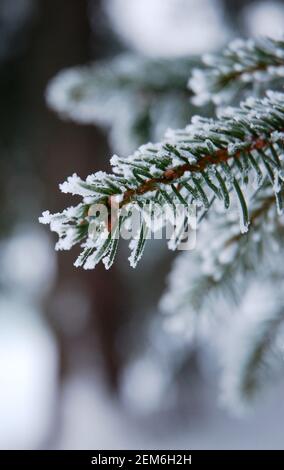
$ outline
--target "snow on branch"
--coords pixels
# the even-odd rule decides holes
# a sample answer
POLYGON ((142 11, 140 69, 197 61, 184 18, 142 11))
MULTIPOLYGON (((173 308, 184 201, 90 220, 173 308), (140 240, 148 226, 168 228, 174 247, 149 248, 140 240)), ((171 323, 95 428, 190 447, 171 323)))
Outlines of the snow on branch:
POLYGON ((265 185, 252 195, 253 209, 251 216, 251 227, 248 233, 241 236, 233 219, 224 220, 221 213, 208 218, 199 235, 199 250, 193 253, 187 252, 178 255, 169 278, 169 285, 161 300, 160 305, 168 329, 175 331, 178 324, 181 334, 210 342, 221 365, 221 399, 223 404, 235 413, 242 413, 248 410, 265 384, 283 366, 282 357, 284 314, 284 300, 282 292, 283 266, 278 262, 283 254, 284 218, 277 215, 271 189, 265 185))
POLYGON ((189 74, 193 67, 201 66, 200 60, 193 57, 173 59, 151 59, 134 55, 129 53, 124 53, 113 58, 101 61, 94 64, 66 69, 58 73, 49 83, 46 93, 47 104, 63 118, 86 124, 96 124, 108 132, 111 145, 115 152, 126 154, 130 153, 140 145, 150 140, 160 141, 168 127, 182 127, 188 122, 193 106, 189 104, 190 93, 186 86, 189 74))
POLYGON ((218 305, 218 299, 225 296, 230 310, 240 302, 250 278, 255 278, 259 265, 264 269, 275 264, 275 253, 277 254, 281 251, 284 232, 284 216, 279 217, 274 202, 274 196, 270 187, 266 183, 250 196, 251 215, 251 228, 245 235, 240 234, 235 217, 224 219, 224 213, 220 212, 211 214, 204 223, 199 236, 199 250, 195 253, 181 253, 176 260, 172 271, 169 277, 169 285, 161 302, 161 309, 165 314, 182 317, 187 321, 188 317, 207 313, 209 306, 210 314, 214 310, 213 305, 218 305))
POLYGON ((195 69, 189 81, 189 87, 195 94, 192 101, 197 105, 202 105, 210 101, 218 105, 225 103, 231 102, 239 92, 248 88, 255 88, 257 84, 261 86, 271 86, 275 84, 281 87, 283 83, 284 71, 284 40, 278 40, 264 38, 256 40, 234 40, 220 55, 206 55, 202 58, 206 68, 202 69, 195 69))
MULTIPOLYGON (((158 144, 148 144, 141 147, 129 158, 112 157, 111 161, 113 172, 109 174, 98 172, 87 177, 86 182, 74 175, 61 185, 61 191, 83 197, 83 202, 75 208, 70 208, 59 214, 51 215, 47 213, 41 218, 41 222, 50 224, 51 229, 59 234, 58 249, 70 249, 75 243, 82 243, 83 251, 76 263, 92 269, 102 259, 108 269, 113 263, 118 244, 120 225, 128 219, 132 207, 155 202, 160 205, 169 204, 174 208, 176 204, 196 204, 200 210, 207 211, 215 198, 222 201, 225 209, 230 209, 233 193, 239 205, 241 232, 247 232, 249 224, 249 213, 245 193, 245 186, 253 175, 260 186, 267 177, 275 193, 278 212, 282 214, 282 203, 281 192, 283 181, 282 151, 284 134, 284 93, 268 92, 266 98, 259 100, 250 98, 241 104, 239 108, 230 108, 217 120, 197 117, 193 118, 191 124, 182 130, 168 132, 164 141, 158 144), (114 240, 112 220, 106 226, 92 211, 92 204, 103 204, 110 218, 113 205, 117 207, 117 216, 114 240), (90 222, 96 229, 96 237, 90 237, 90 222), (123 209, 129 209, 128 215, 123 209)), ((143 222, 138 228, 138 237, 131 245, 130 263, 134 267, 142 256, 146 239, 146 227, 143 222)))

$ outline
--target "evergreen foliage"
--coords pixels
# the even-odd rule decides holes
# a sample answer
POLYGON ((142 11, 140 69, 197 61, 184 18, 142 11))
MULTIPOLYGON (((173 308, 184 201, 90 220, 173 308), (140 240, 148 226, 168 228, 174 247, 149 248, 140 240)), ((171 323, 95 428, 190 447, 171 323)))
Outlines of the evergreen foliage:
POLYGON ((202 65, 199 59, 193 57, 172 60, 168 59, 149 59, 128 53, 124 53, 111 60, 104 60, 92 65, 76 67, 62 71, 51 80, 46 93, 48 105, 64 118, 73 120, 80 123, 97 124, 108 132, 111 146, 114 151, 124 155, 131 153, 138 147, 148 141, 158 142, 163 136, 168 127, 182 127, 189 121, 194 106, 187 101, 191 93, 186 87, 189 71, 194 67, 202 65))
MULTIPOLYGON (((111 160, 112 173, 97 172, 83 180, 75 174, 60 186, 62 191, 83 198, 78 205, 53 215, 46 211, 40 220, 59 235, 57 250, 68 250, 78 242, 82 247, 82 252, 74 265, 92 269, 102 260, 107 269, 113 264, 118 247, 120 228, 130 223, 133 210, 143 215, 146 206, 154 217, 166 203, 174 214, 178 205, 195 204, 198 216, 198 247, 194 253, 184 252, 178 256, 169 280, 169 287, 161 302, 161 308, 170 318, 183 320, 186 328, 198 331, 201 318, 213 316, 227 325, 223 337, 231 330, 235 340, 226 345, 228 354, 222 350, 224 371, 222 384, 224 400, 231 405, 250 401, 267 375, 262 373, 273 369, 284 317, 283 298, 280 294, 283 271, 280 261, 284 231, 283 207, 284 155, 284 94, 282 90, 284 71, 284 40, 260 39, 262 40, 235 41, 216 57, 204 57, 204 68, 196 69, 192 59, 179 61, 180 68, 169 70, 169 63, 152 61, 143 74, 124 65, 117 75, 117 62, 114 68, 103 67, 95 72, 86 69, 78 70, 78 80, 87 94, 75 93, 63 74, 52 83, 48 93, 50 103, 60 112, 89 122, 96 115, 88 112, 89 100, 100 103, 98 95, 99 83, 104 81, 107 89, 113 81, 119 88, 120 101, 129 91, 149 93, 159 99, 182 87, 185 69, 190 76, 189 85, 194 94, 193 101, 198 105, 212 101, 217 106, 230 102, 232 106, 218 109, 216 118, 193 116, 188 126, 177 130, 169 130, 161 142, 143 145, 127 158, 114 155, 111 160), (265 283, 264 298, 271 301, 253 305, 245 303, 256 282, 265 283), (102 204, 107 210, 107 223, 93 210, 94 204, 102 204), (65 87, 64 100, 58 99, 58 79, 65 87), (226 297, 226 312, 223 304, 224 315, 220 317, 220 305, 226 297), (229 312, 236 310, 237 319, 228 316, 229 312), (111 217, 111 211, 115 208, 115 221, 111 217), (71 91, 71 97, 67 98, 67 90, 71 91), (234 105, 241 96, 240 105, 234 105), (74 107, 77 98, 80 105, 74 107)), ((135 268, 142 256, 149 233, 152 229, 148 218, 141 216, 130 242, 130 264, 135 268)), ((180 230, 169 243, 169 248, 177 249, 182 239, 184 229, 188 224, 188 214, 184 214, 180 230)), ((104 118, 101 114, 101 121, 109 125, 112 112, 111 105, 104 118)), ((101 107, 99 103, 95 121, 100 119, 101 107)), ((183 93, 183 105, 187 99, 183 93)))
POLYGON ((241 96, 241 93, 245 92, 250 94, 252 88, 256 91, 265 90, 268 84, 271 87, 280 87, 283 82, 284 72, 284 41, 266 38, 262 38, 257 40, 234 40, 220 55, 205 55, 203 58, 205 68, 201 69, 197 68, 193 71, 192 77, 189 80, 189 86, 195 94, 193 101, 200 106, 209 101, 213 101, 217 105, 229 103, 241 96))
MULTIPOLYGON (((260 185, 267 176, 274 189, 278 211, 282 214, 282 185, 284 174, 280 158, 283 135, 282 131, 284 115, 284 94, 269 92, 267 96, 261 100, 250 98, 238 108, 228 110, 217 120, 202 118, 193 118, 191 124, 182 130, 169 132, 164 142, 157 144, 146 144, 128 158, 112 157, 113 174, 98 172, 89 176, 84 182, 75 174, 60 186, 62 191, 83 197, 83 203, 60 214, 51 215, 47 212, 41 221, 51 224, 51 228, 58 233, 60 239, 57 245, 57 249, 69 249, 77 242, 83 243, 84 250, 76 264, 92 269, 100 260, 107 259, 113 244, 107 231, 99 232, 96 239, 86 238, 90 222, 96 222, 88 212, 92 204, 105 204, 109 211, 116 200, 119 206, 118 219, 125 216, 124 206, 128 206, 128 214, 131 215, 131 204, 166 203, 173 206, 178 203, 195 203, 200 207, 208 211, 212 197, 222 199, 226 209, 230 209, 232 194, 236 197, 239 203, 241 232, 247 232, 249 224, 249 213, 245 193, 245 186, 249 183, 251 174, 256 177, 256 184, 260 185)), ((132 264, 134 268, 141 257, 142 244, 132 264)), ((144 227, 141 223, 139 238, 143 236, 144 227)), ((106 263, 108 268, 112 263, 115 256, 111 256, 111 264, 106 263)), ((100 217, 97 224, 101 224, 100 217)), ((135 242, 133 248, 137 249, 135 242)))

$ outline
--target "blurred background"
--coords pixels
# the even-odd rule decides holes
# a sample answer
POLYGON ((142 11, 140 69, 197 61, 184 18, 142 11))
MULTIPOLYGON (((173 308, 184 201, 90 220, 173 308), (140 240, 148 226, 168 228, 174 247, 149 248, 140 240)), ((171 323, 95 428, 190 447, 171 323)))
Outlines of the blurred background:
POLYGON ((54 250, 55 237, 38 224, 38 215, 48 207, 53 213, 75 202, 58 191, 58 184, 74 171, 83 177, 97 170, 109 170, 109 158, 114 151, 126 155, 142 143, 160 138, 167 127, 183 126, 196 111, 191 107, 186 86, 188 71, 187 60, 195 61, 195 55, 220 49, 229 39, 239 36, 278 35, 284 23, 284 1, 224 0, 0 0, 0 199, 0 449, 153 449, 284 448, 283 384, 278 386, 247 418, 238 419, 218 405, 217 367, 206 347, 201 348, 165 329, 158 306, 173 257, 160 242, 150 244, 139 267, 133 272, 123 251, 109 273, 102 266, 87 272, 73 267, 76 251, 57 254, 54 250), (50 106, 54 100, 60 116, 46 104, 46 91, 50 80, 62 69, 107 60, 96 87, 99 98, 82 109, 74 104, 70 113, 75 119, 65 119, 66 104, 58 83, 56 94, 47 93, 50 106), (160 88, 153 86, 167 70, 171 70, 173 82, 160 88), (165 68, 155 78, 156 63, 165 68), (132 78, 128 87, 123 78, 128 72, 132 78), (104 69, 109 72, 104 83, 104 69))

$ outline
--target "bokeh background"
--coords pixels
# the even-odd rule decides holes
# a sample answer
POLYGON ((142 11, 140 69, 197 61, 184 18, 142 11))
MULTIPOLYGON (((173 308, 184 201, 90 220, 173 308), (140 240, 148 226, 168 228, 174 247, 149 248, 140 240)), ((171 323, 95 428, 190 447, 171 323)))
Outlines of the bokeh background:
MULTIPOLYGON (((166 330, 159 312, 158 304, 173 257, 162 243, 151 243, 139 267, 134 271, 128 266, 126 252, 121 254, 113 269, 107 273, 102 266, 88 272, 73 267, 76 251, 56 254, 54 250, 55 237, 38 223, 38 215, 47 208, 56 212, 74 201, 58 192, 58 184, 75 171, 83 177, 99 169, 109 170, 109 158, 115 149, 107 131, 89 123, 85 125, 62 119, 47 106, 45 96, 48 83, 61 69, 112 58, 125 51, 145 59, 175 59, 220 49, 230 38, 278 34, 284 26, 284 1, 227 0, 0 0, 0 268, 0 449, 157 449, 280 448, 284 448, 284 428, 283 385, 279 384, 246 418, 237 418, 221 408, 218 402, 218 366, 214 365, 210 351, 166 330)), ((116 129, 115 144, 130 149, 133 142, 122 125, 116 129)), ((121 122, 131 118, 131 105, 121 111, 121 122)), ((163 107, 157 118, 163 118, 163 107)), ((133 100, 133 113, 137 103, 133 100)))

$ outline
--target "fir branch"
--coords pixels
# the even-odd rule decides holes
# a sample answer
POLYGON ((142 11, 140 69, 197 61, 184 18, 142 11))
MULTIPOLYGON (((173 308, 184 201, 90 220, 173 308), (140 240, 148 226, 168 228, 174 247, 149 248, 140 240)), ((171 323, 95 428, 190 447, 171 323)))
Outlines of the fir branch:
POLYGON ((225 103, 232 102, 235 96, 245 89, 255 87, 257 83, 262 87, 272 86, 274 84, 281 85, 284 75, 284 40, 264 39, 235 40, 219 55, 205 55, 203 61, 207 68, 203 69, 195 69, 189 81, 189 88, 197 95, 193 98, 193 102, 198 105, 202 105, 210 101, 218 105, 225 103))
POLYGON ((263 272, 266 267, 271 271, 274 267, 274 254, 280 252, 284 235, 284 218, 278 216, 275 205, 275 197, 268 183, 265 184, 250 197, 251 215, 250 230, 245 234, 240 234, 236 221, 232 218, 226 220, 223 213, 214 213, 207 220, 199 236, 199 250, 195 253, 182 253, 177 259, 169 278, 169 286, 161 301, 161 308, 164 313, 172 315, 177 315, 185 317, 206 312, 210 305, 210 311, 214 310, 213 305, 218 305, 217 300, 226 297, 228 305, 233 304, 232 308, 239 304, 251 277, 255 278, 258 272, 263 272))
MULTIPOLYGON (((59 187, 63 192, 81 196, 82 202, 53 215, 46 211, 40 219, 60 236, 55 249, 68 251, 74 244, 80 244, 83 250, 74 264, 91 270, 102 260, 107 270, 112 266, 117 252, 121 228, 132 223, 131 212, 138 208, 139 213, 159 217, 159 209, 166 204, 172 209, 169 218, 176 215, 178 205, 187 206, 194 203, 198 210, 198 224, 201 228, 198 253, 181 253, 171 274, 170 288, 162 300, 162 310, 175 315, 168 318, 184 322, 192 333, 200 314, 217 309, 225 294, 228 300, 226 313, 234 309, 234 301, 239 309, 238 315, 218 322, 218 329, 227 322, 227 330, 222 337, 229 340, 224 350, 223 396, 226 402, 232 404, 253 398, 263 379, 263 372, 270 371, 273 362, 271 352, 277 349, 277 340, 283 332, 283 297, 281 293, 281 280, 283 273, 278 260, 284 235, 283 210, 283 193, 284 94, 271 91, 262 99, 249 98, 238 107, 224 109, 217 119, 195 117, 185 129, 169 131, 161 143, 144 145, 128 158, 112 156, 112 173, 97 172, 82 180, 75 174, 59 187), (268 274, 271 286, 266 291, 262 288, 259 308, 251 312, 252 301, 246 301, 252 284, 260 280, 263 288, 268 274), (97 210, 98 203, 106 212, 106 218, 101 218, 97 210), (240 226, 235 216, 237 204, 240 216, 240 226)), ((193 64, 202 67, 195 59, 183 59, 175 61, 156 61, 124 56, 112 61, 94 66, 72 69, 62 73, 51 82, 47 92, 48 103, 63 116, 82 122, 93 122, 111 130, 113 145, 126 149, 116 138, 124 134, 126 142, 133 135, 138 142, 157 138, 157 132, 165 123, 165 113, 172 119, 170 126, 183 126, 177 123, 187 105, 184 83, 193 64)), ((218 105, 234 99, 253 86, 262 91, 269 86, 276 88, 284 77, 284 41, 263 39, 254 41, 236 41, 217 57, 205 57, 206 70, 195 70, 189 84, 195 93, 194 102, 198 104, 211 101, 218 105)), ((152 230, 147 217, 141 217, 131 237, 129 262, 134 268, 143 255, 148 234, 152 230)), ((169 244, 169 248, 176 249, 190 220, 186 214, 177 235, 169 244)), ((253 295, 253 305, 259 296, 257 291, 253 295)))
MULTIPOLYGON (((113 157, 111 161, 113 168, 113 174, 99 172, 89 176, 85 182, 75 175, 61 185, 61 191, 83 196, 83 203, 60 214, 51 215, 47 212, 40 222, 50 223, 52 229, 59 234, 58 249, 69 249, 73 244, 84 241, 90 222, 89 208, 95 203, 105 204, 109 213, 114 202, 118 205, 118 218, 120 218, 123 207, 156 201, 169 203, 173 205, 178 204, 183 200, 186 204, 194 202, 200 207, 208 210, 210 196, 217 196, 223 200, 225 208, 229 208, 231 201, 230 193, 234 192, 239 203, 241 220, 241 231, 246 232, 248 228, 248 211, 243 187, 248 175, 256 172, 259 184, 264 176, 268 175, 270 184, 274 187, 279 213, 282 209, 280 193, 282 187, 283 171, 280 157, 282 152, 284 121, 284 94, 269 92, 263 100, 250 99, 241 104, 240 108, 230 109, 217 120, 196 117, 188 127, 183 130, 170 132, 165 141, 159 144, 149 144, 140 148, 135 154, 128 158, 113 157)), ((87 235, 87 242, 84 246, 87 257, 80 258, 77 263, 89 268, 108 255, 112 238, 108 236, 109 232, 105 226, 103 230, 108 241, 107 243, 101 233, 94 241, 87 235), (87 261, 91 254, 95 262, 87 261), (94 254, 99 251, 99 258, 94 254)), ((96 219, 92 218, 92 223, 96 224, 96 219)))
MULTIPOLYGON (((203 174, 208 177, 206 170, 210 167, 228 162, 229 159, 237 159, 256 150, 259 151, 267 148, 271 140, 263 138, 252 138, 250 145, 243 149, 232 154, 230 154, 228 148, 216 150, 212 155, 205 155, 194 163, 186 163, 182 165, 170 168, 164 171, 160 177, 153 177, 140 184, 137 188, 127 190, 124 194, 122 200, 119 205, 121 207, 133 201, 137 197, 153 191, 159 190, 160 185, 169 185, 180 181, 180 178, 184 176, 187 172, 192 173, 203 174)), ((208 185, 210 188, 210 179, 206 180, 208 185)), ((183 183, 182 181, 180 187, 182 187, 183 183)))
POLYGON ((279 259, 283 254, 284 220, 278 216, 274 203, 274 197, 269 186, 265 183, 252 197, 252 210, 250 231, 243 236, 238 233, 235 221, 231 220, 224 221, 222 214, 215 214, 207 220, 199 240, 199 251, 194 253, 185 252, 178 257, 170 274, 169 287, 161 300, 161 309, 167 316, 166 322, 168 326, 183 325, 182 331, 187 335, 199 333, 198 327, 205 324, 210 325, 208 329, 202 330, 217 349, 223 367, 221 383, 222 387, 222 402, 234 412, 244 412, 257 396, 260 389, 275 370, 275 366, 283 368, 283 362, 278 360, 280 355, 278 339, 283 332, 284 317, 282 288, 283 268, 279 263, 279 259), (214 324, 217 330, 214 335, 214 324), (269 290, 265 289, 269 283, 269 290))
POLYGON ((62 118, 74 120, 75 122, 95 124, 107 131, 111 145, 115 152, 126 154, 133 152, 138 146, 151 140, 159 141, 168 127, 181 127, 187 123, 194 110, 194 106, 189 104, 188 98, 191 94, 186 85, 191 69, 202 65, 199 59, 193 57, 170 59, 150 59, 126 53, 86 66, 79 66, 61 71, 50 81, 46 93, 47 103, 54 110, 59 113, 62 118))

